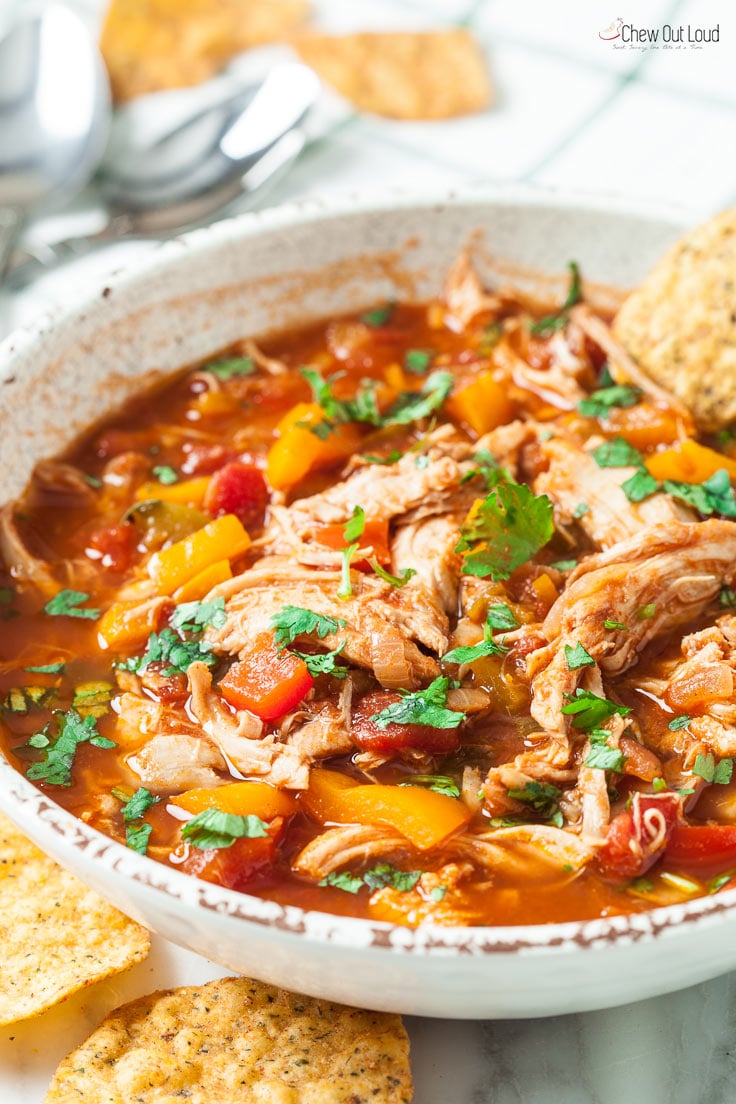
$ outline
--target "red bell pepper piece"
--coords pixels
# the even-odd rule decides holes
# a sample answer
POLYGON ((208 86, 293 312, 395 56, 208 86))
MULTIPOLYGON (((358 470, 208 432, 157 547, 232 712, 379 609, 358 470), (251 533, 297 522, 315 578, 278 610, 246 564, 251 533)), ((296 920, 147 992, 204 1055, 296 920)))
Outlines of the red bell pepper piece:
POLYGON ((234 663, 219 684, 220 690, 226 701, 237 709, 246 709, 267 721, 282 717, 300 703, 314 684, 314 679, 303 660, 288 651, 276 649, 272 633, 266 633, 256 637, 253 646, 248 653, 241 656, 241 661, 234 663))
POLYGON ((696 826, 676 825, 669 838, 666 854, 667 861, 678 867, 686 867, 702 873, 717 873, 720 869, 736 864, 736 825, 708 825, 696 826))
MULTIPOLYGON (((371 570, 368 560, 359 558, 361 549, 372 548, 372 553, 381 565, 385 566, 391 564, 391 556, 389 547, 388 524, 387 519, 366 519, 362 535, 359 539, 359 547, 352 561, 352 566, 358 569, 367 571, 371 570)), ((318 543, 335 550, 342 551, 348 544, 344 537, 345 524, 331 524, 317 528, 314 533, 314 538, 318 543)))
POLYGON ((635 878, 644 874, 663 853, 669 838, 674 829, 681 806, 680 796, 673 793, 648 795, 636 792, 633 796, 631 807, 615 817, 610 823, 605 843, 598 854, 598 862, 603 872, 611 877, 623 879, 635 878))

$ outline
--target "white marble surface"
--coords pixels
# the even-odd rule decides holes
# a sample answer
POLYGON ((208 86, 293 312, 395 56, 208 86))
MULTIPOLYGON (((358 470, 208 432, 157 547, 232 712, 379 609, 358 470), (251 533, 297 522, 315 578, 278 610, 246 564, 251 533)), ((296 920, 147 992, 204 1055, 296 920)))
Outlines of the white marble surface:
MULTIPOLYGON (((637 0, 635 19, 640 23, 721 21, 721 47, 707 52, 615 52, 596 37, 618 12, 605 0, 441 0, 316 0, 319 17, 338 28, 430 25, 468 17, 487 48, 498 94, 494 112, 451 123, 405 125, 346 115, 327 137, 313 146, 269 201, 395 186, 441 186, 464 180, 510 180, 580 188, 682 204, 696 217, 735 199, 736 183, 733 138, 736 103, 736 6, 726 0, 637 0)), ((673 995, 607 1011, 545 1020, 488 1023, 410 1020, 417 1104, 736 1104, 736 974, 673 995)), ((36 1021, 0 1031, 0 1104, 39 1104, 55 1066, 116 1005, 159 987, 200 982, 223 973, 211 964, 155 938, 151 958, 126 975, 86 991, 36 1021)), ((61 300, 70 301, 104 272, 132 260, 151 246, 135 245, 110 251, 54 275, 5 306, 4 329, 61 300)), ((102 0, 73 0, 79 8, 95 12, 102 0)), ((0 13, 6 8, 29 0, 0 0, 0 13)))

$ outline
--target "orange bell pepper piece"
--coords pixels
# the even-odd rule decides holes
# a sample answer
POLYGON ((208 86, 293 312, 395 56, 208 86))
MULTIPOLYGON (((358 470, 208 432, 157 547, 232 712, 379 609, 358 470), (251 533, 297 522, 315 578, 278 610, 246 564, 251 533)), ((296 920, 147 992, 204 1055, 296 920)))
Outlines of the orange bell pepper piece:
POLYGON ((512 417, 514 408, 505 388, 494 377, 491 371, 484 373, 474 380, 451 395, 447 402, 447 409, 453 419, 467 425, 479 436, 509 421, 512 417))
POLYGON ((324 410, 316 403, 298 403, 282 418, 277 427, 277 438, 268 451, 266 463, 266 476, 271 486, 278 489, 288 488, 296 484, 311 471, 326 468, 348 457, 358 448, 361 438, 360 429, 353 423, 337 425, 323 438, 308 427, 321 425, 325 420, 324 410))
POLYGON ((265 821, 270 821, 277 817, 291 816, 297 812, 298 806, 294 797, 263 782, 253 781, 245 781, 209 788, 195 788, 171 798, 169 802, 193 814, 197 814, 208 809, 216 809, 222 812, 241 816, 254 815, 265 821))
POLYGON ((176 590, 173 595, 175 602, 180 603, 199 600, 205 597, 214 586, 231 578, 232 571, 228 560, 220 560, 206 568, 176 590))
POLYGON ((237 409, 239 404, 235 396, 225 391, 205 390, 196 396, 191 405, 193 410, 197 412, 203 417, 217 417, 224 416, 234 413, 237 409))
POLYGON ((629 444, 638 449, 646 449, 677 441, 684 433, 692 430, 692 425, 684 422, 682 416, 670 408, 657 406, 651 403, 641 403, 628 408, 613 408, 604 419, 600 419, 600 425, 606 434, 623 437, 629 444))
POLYGON ((552 606, 559 596, 556 586, 550 576, 546 573, 541 573, 531 584, 539 600, 545 604, 548 608, 552 606))
POLYGON ((147 480, 136 489, 136 501, 157 500, 185 505, 202 506, 211 477, 206 476, 169 484, 163 484, 147 480))
POLYGON ((393 827, 418 848, 423 850, 437 846, 466 826, 472 815, 462 801, 419 787, 375 784, 361 785, 337 772, 316 768, 311 774, 309 789, 302 794, 300 799, 318 820, 342 824, 379 824, 393 827))
MULTIPOLYGON (((351 566, 361 567, 360 556, 361 550, 372 548, 373 554, 382 565, 390 564, 391 560, 388 531, 388 521, 384 519, 366 519, 362 535, 359 539, 359 546, 351 566)), ((330 549, 343 550, 347 545, 344 535, 345 524, 332 524, 319 527, 314 532, 314 540, 330 549)))
POLYGON ((264 720, 273 720, 283 716, 300 703, 314 684, 314 679, 304 661, 289 651, 276 649, 272 633, 265 633, 256 637, 250 650, 246 653, 241 653, 241 660, 233 664, 219 684, 222 695, 226 701, 237 709, 248 710, 264 720))
POLYGON ((226 514, 151 557, 148 567, 149 573, 155 582, 159 593, 171 594, 213 564, 224 559, 231 560, 246 550, 251 542, 248 534, 238 519, 233 514, 226 514))
POLYGON ((147 602, 130 605, 123 603, 115 603, 107 609, 98 623, 98 640, 100 647, 105 649, 112 648, 132 649, 145 643, 151 632, 157 630, 160 614, 160 603, 147 602))
POLYGON ((736 479, 736 461, 692 439, 688 438, 679 442, 673 448, 654 453, 646 459, 646 466, 652 476, 660 481, 669 480, 683 482, 700 483, 709 478, 717 471, 725 469, 732 479, 736 479))

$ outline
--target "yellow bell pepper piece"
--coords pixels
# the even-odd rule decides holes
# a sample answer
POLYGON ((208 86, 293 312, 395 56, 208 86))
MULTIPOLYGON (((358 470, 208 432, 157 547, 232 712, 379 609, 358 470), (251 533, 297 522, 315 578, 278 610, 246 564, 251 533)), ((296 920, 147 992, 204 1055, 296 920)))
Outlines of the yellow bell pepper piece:
POLYGON ((452 418, 468 426, 479 436, 509 421, 513 414, 513 404, 504 388, 494 377, 493 372, 486 372, 464 387, 452 394, 447 403, 447 409, 452 418))
POLYGON ((725 468, 732 480, 736 478, 736 461, 687 437, 671 448, 655 453, 646 458, 646 466, 652 476, 660 481, 668 480, 693 483, 700 483, 709 478, 717 471, 725 468))
POLYGON ((193 814, 197 814, 208 809, 216 809, 222 812, 241 816, 254 815, 268 822, 276 817, 292 815, 298 811, 298 806, 294 797, 263 782, 246 781, 209 788, 194 788, 170 799, 170 803, 179 807, 193 814))
POLYGON ((437 846, 466 826, 471 818, 471 813, 462 801, 420 787, 376 784, 360 785, 338 772, 315 768, 311 773, 309 789, 299 796, 310 813, 322 822, 331 822, 341 824, 380 824, 393 827, 418 848, 423 850, 437 846))
POLYGON ((149 574, 155 582, 159 593, 169 595, 193 579, 208 567, 224 559, 231 560, 246 550, 252 541, 236 515, 226 514, 151 557, 148 567, 149 574))
POLYGON ((151 481, 144 482, 136 491, 136 501, 142 501, 156 500, 184 505, 200 506, 203 502, 211 477, 205 476, 170 484, 163 484, 151 481))
POLYGON ((351 423, 336 426, 323 438, 312 432, 309 426, 317 426, 325 421, 325 413, 317 403, 298 403, 286 414, 277 427, 277 439, 269 450, 266 463, 266 476, 271 486, 278 489, 292 487, 313 470, 320 470, 348 457, 358 448, 361 438, 358 427, 351 423))
POLYGON ((205 390, 196 396, 190 407, 203 417, 213 417, 224 416, 234 413, 238 406, 238 400, 232 395, 226 391, 205 390))
POLYGON ((550 576, 546 573, 541 573, 531 584, 537 596, 548 608, 552 606, 559 596, 556 586, 550 576))
POLYGON ((101 648, 132 649, 146 642, 151 632, 157 628, 161 602, 152 601, 130 605, 123 603, 115 603, 106 610, 98 623, 98 641, 101 648))
POLYGON ((176 590, 173 596, 176 602, 180 603, 200 600, 206 596, 213 587, 231 578, 232 571, 228 560, 221 560, 206 568, 176 590))

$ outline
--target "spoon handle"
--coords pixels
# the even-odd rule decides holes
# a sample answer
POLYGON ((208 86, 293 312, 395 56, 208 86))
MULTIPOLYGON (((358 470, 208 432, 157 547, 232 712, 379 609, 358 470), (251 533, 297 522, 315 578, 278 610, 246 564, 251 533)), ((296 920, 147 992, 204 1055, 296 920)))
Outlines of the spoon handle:
POLYGON ((2 283, 8 271, 15 244, 21 229, 24 220, 25 212, 22 207, 14 205, 0 208, 0 284, 2 283))

